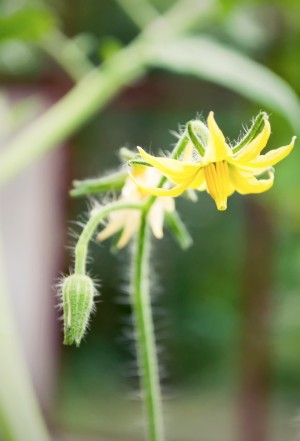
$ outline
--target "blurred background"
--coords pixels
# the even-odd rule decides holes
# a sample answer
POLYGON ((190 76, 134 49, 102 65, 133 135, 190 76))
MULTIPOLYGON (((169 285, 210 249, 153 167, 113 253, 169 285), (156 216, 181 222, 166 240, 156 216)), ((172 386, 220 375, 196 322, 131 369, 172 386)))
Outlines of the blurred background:
MULTIPOLYGON (((91 273, 101 278, 101 298, 89 332, 79 349, 62 346, 61 323, 55 305, 54 286, 61 273, 66 273, 72 264, 72 247, 82 227, 75 222, 85 220, 91 201, 69 198, 72 180, 98 176, 119 166, 118 149, 123 146, 131 148, 140 145, 154 152, 171 148, 176 139, 170 132, 200 113, 205 119, 210 110, 214 110, 217 121, 229 139, 238 139, 243 125, 261 110, 269 111, 272 128, 270 148, 286 145, 295 131, 284 112, 288 112, 283 101, 283 111, 256 98, 254 102, 233 86, 225 87, 221 81, 209 81, 196 75, 180 75, 157 67, 133 84, 124 88, 110 102, 58 148, 34 162, 1 190, 1 225, 9 291, 28 366, 46 419, 53 433, 71 440, 136 441, 142 439, 142 427, 130 310, 126 303, 130 249, 110 254, 111 242, 91 245, 91 273)), ((278 168, 274 186, 267 194, 242 197, 236 194, 230 198, 227 212, 217 212, 212 199, 201 193, 197 204, 181 198, 176 205, 194 240, 194 245, 183 253, 167 232, 161 241, 153 239, 152 260, 153 300, 165 403, 165 416, 169 441, 273 441, 296 440, 300 433, 300 248, 299 163, 297 148, 278 168)), ((98 64, 134 39, 140 31, 117 2, 90 0, 31 1, 27 0, 2 0, 0 7, 0 102, 2 151, 15 133, 36 119, 73 86, 73 80, 54 58, 61 40, 40 41, 24 36, 19 29, 34 28, 26 14, 27 9, 42 10, 39 26, 61 31, 87 53, 90 61, 98 64), (21 14, 11 35, 5 27, 8 15, 21 14)), ((208 13, 193 24, 190 33, 195 36, 206 35, 268 68, 287 82, 297 94, 300 88, 300 5, 297 0, 279 1, 250 1, 224 0, 218 3, 205 2, 208 13)), ((173 0, 152 0, 152 5, 162 12, 175 5, 173 0)), ((216 71, 230 61, 220 58, 215 67, 216 71)), ((247 77, 248 71, 243 69, 238 72, 241 77, 247 77)), ((264 90, 260 78, 251 78, 264 90)))

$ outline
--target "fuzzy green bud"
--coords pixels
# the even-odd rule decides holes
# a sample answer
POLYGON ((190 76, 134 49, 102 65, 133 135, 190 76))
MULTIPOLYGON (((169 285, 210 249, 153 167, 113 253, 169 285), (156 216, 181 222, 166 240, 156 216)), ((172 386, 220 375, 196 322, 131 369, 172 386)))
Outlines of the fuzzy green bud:
POLYGON ((96 290, 92 280, 88 275, 74 274, 64 279, 62 286, 62 299, 64 328, 64 345, 71 345, 75 343, 77 347, 78 347, 87 329, 90 316, 94 308, 94 299, 96 295, 96 290))

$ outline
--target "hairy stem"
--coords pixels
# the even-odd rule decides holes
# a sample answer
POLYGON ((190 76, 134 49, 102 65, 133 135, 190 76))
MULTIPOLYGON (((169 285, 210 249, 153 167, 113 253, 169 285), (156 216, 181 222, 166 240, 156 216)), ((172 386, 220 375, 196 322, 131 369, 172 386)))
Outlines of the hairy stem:
POLYGON ((158 367, 153 321, 152 316, 148 277, 148 264, 149 256, 147 223, 146 214, 143 214, 133 256, 131 276, 131 294, 132 304, 135 321, 135 328, 137 347, 137 351, 141 380, 141 386, 146 424, 146 433, 148 441, 164 441, 164 433, 162 411, 162 403, 158 367))
MULTIPOLYGON (((155 344, 155 339, 148 282, 148 248, 147 217, 156 197, 150 197, 145 204, 137 203, 131 203, 119 201, 111 203, 94 212, 85 226, 80 236, 75 249, 75 274, 86 275, 86 266, 88 247, 90 241, 96 229, 101 221, 112 212, 118 210, 137 209, 141 210, 141 220, 135 249, 132 259, 131 284, 131 293, 132 305, 135 318, 135 331, 137 339, 137 349, 141 378, 141 387, 143 398, 148 441, 164 441, 164 433, 162 411, 162 403, 158 370, 158 363, 155 344)), ((172 153, 172 158, 178 158, 184 151, 189 141, 187 130, 185 130, 180 137, 172 153)), ((184 235, 184 244, 188 237, 181 232, 181 242, 184 235)), ((158 186, 162 186, 165 180, 163 177, 158 186)))
POLYGON ((137 203, 123 202, 119 201, 108 204, 93 214, 91 216, 89 220, 85 226, 80 236, 75 249, 75 274, 86 274, 86 264, 88 248, 89 243, 94 233, 100 222, 112 212, 118 210, 126 210, 128 209, 143 210, 143 205, 137 203))
POLYGON ((0 370, 0 436, 3 441, 22 441, 26 440, 35 441, 50 441, 32 386, 30 377, 18 339, 17 332, 13 318, 13 314, 5 284, 2 257, 0 248, 0 309, 1 313, 0 330, 0 351, 1 355, 0 370))
MULTIPOLYGON (((158 369, 158 361, 155 342, 155 337, 152 312, 149 289, 148 273, 149 267, 149 262, 147 222, 147 216, 156 198, 152 195, 147 202, 142 216, 136 244, 132 259, 131 284, 131 295, 133 311, 135 319, 135 329, 137 345, 137 351, 141 380, 141 389, 143 397, 144 410, 146 423, 146 433, 148 441, 164 441, 164 431, 162 407, 162 400, 158 369)), ((172 158, 178 158, 183 153, 189 141, 186 129, 179 139, 172 152, 172 158)), ((162 178, 159 184, 160 188, 165 182, 165 178, 162 178)))

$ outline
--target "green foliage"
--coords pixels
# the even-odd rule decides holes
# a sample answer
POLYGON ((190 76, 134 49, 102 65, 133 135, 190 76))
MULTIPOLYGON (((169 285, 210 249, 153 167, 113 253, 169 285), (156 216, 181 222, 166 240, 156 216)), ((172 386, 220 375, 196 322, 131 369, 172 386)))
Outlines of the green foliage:
POLYGON ((53 14, 49 10, 28 8, 26 9, 19 10, 13 14, 0 17, 0 43, 10 40, 37 41, 41 39, 44 35, 54 28, 56 21, 53 14))
POLYGON ((112 37, 103 37, 100 42, 99 53, 100 57, 102 60, 106 60, 110 58, 122 49, 123 45, 122 45, 121 41, 116 38, 112 37))
POLYGON ((299 99, 291 87, 281 78, 267 68, 235 50, 207 37, 189 37, 176 40, 154 48, 150 57, 150 64, 155 65, 182 74, 190 74, 226 87, 249 99, 276 111, 287 119, 295 130, 299 131, 300 109, 299 99))

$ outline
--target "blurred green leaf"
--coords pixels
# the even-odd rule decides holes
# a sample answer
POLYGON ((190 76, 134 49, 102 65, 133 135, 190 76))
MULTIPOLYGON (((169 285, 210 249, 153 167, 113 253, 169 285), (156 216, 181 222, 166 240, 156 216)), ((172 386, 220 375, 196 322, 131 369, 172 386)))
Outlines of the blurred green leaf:
POLYGON ((0 17, 0 43, 7 40, 12 40, 35 41, 40 39, 54 27, 55 21, 54 17, 51 12, 45 9, 22 9, 11 15, 0 17))
POLYGON ((99 53, 100 57, 102 60, 106 60, 110 58, 118 52, 123 48, 121 41, 114 37, 110 36, 105 36, 107 37, 103 37, 100 41, 99 53))
POLYGON ((290 86, 281 78, 266 67, 238 52, 218 42, 206 37, 188 37, 175 40, 160 46, 155 46, 151 54, 150 63, 158 67, 169 69, 181 74, 191 74, 231 89, 249 99, 280 113, 289 121, 294 130, 299 132, 300 112, 300 105, 299 98, 290 86))
POLYGON ((39 67, 39 60, 36 56, 35 49, 32 45, 28 45, 26 42, 19 40, 11 40, 3 41, 2 42, 0 38, 0 71, 2 75, 27 75, 36 72, 39 67))

